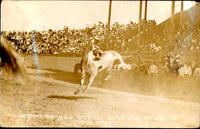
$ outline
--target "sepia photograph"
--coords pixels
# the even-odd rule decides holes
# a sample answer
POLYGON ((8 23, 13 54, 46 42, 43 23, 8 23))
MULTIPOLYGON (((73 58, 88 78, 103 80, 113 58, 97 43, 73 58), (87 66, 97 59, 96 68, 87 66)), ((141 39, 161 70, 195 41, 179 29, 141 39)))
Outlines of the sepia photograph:
POLYGON ((198 128, 200 125, 200 2, 194 1, 175 0, 167 1, 137 0, 1 0, 1 7, 0 72, 0 127, 105 127, 111 128, 115 127, 148 128, 198 128))

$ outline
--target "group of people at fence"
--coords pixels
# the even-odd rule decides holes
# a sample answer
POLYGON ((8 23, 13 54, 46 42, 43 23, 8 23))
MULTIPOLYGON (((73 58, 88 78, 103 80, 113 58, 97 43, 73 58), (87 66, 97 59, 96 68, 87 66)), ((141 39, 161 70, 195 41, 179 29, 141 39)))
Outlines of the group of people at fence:
POLYGON ((185 61, 181 61, 181 57, 180 54, 176 54, 172 52, 169 52, 168 57, 167 55, 164 59, 165 65, 159 65, 158 63, 154 64, 156 63, 151 64, 148 68, 148 72, 146 72, 150 75, 151 74, 166 73, 171 74, 175 74, 180 77, 193 77, 197 79, 200 79, 200 61, 199 57, 195 57, 192 61, 189 62, 185 61))

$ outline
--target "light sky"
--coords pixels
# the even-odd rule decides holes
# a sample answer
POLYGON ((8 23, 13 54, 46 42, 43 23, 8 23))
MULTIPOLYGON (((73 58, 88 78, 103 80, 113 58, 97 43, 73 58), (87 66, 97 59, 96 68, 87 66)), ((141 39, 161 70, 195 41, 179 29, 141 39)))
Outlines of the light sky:
MULTIPOLYGON (((100 21, 107 24, 108 17, 108 13, 109 1, 61 1, 57 0, 35 1, 12 1, 4 0, 1 4, 1 30, 14 31, 12 30, 21 31, 30 31, 34 29, 37 30, 43 30, 54 29, 56 30, 63 29, 64 26, 68 26, 71 28, 84 28, 85 26, 92 25, 100 21)), ((112 5, 111 24, 115 22, 124 23, 122 24, 127 24, 131 21, 138 22, 139 12, 139 1, 112 1, 112 5)), ((170 16, 171 12, 171 1, 148 1, 148 7, 147 20, 153 20, 155 19, 158 24, 163 21, 170 16)), ((184 1, 184 11, 191 7, 196 3, 189 1, 184 1)), ((180 12, 180 1, 175 1, 175 13, 180 12)), ((144 17, 144 0, 143 3, 143 13, 142 17, 144 17)))

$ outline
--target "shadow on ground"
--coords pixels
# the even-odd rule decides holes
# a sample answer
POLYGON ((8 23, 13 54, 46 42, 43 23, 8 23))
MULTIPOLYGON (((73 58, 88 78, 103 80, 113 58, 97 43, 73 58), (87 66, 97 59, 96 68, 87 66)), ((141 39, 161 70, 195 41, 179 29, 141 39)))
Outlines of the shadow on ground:
POLYGON ((97 99, 93 97, 81 96, 61 96, 53 95, 49 95, 51 96, 47 96, 47 98, 61 99, 73 100, 76 101, 82 99, 97 99))

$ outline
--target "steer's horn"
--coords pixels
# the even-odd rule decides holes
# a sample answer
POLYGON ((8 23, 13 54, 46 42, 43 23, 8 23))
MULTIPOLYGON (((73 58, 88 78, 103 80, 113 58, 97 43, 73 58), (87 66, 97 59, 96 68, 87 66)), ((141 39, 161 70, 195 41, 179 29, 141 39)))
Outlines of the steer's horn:
POLYGON ((131 58, 133 56, 122 56, 124 59, 131 58))

